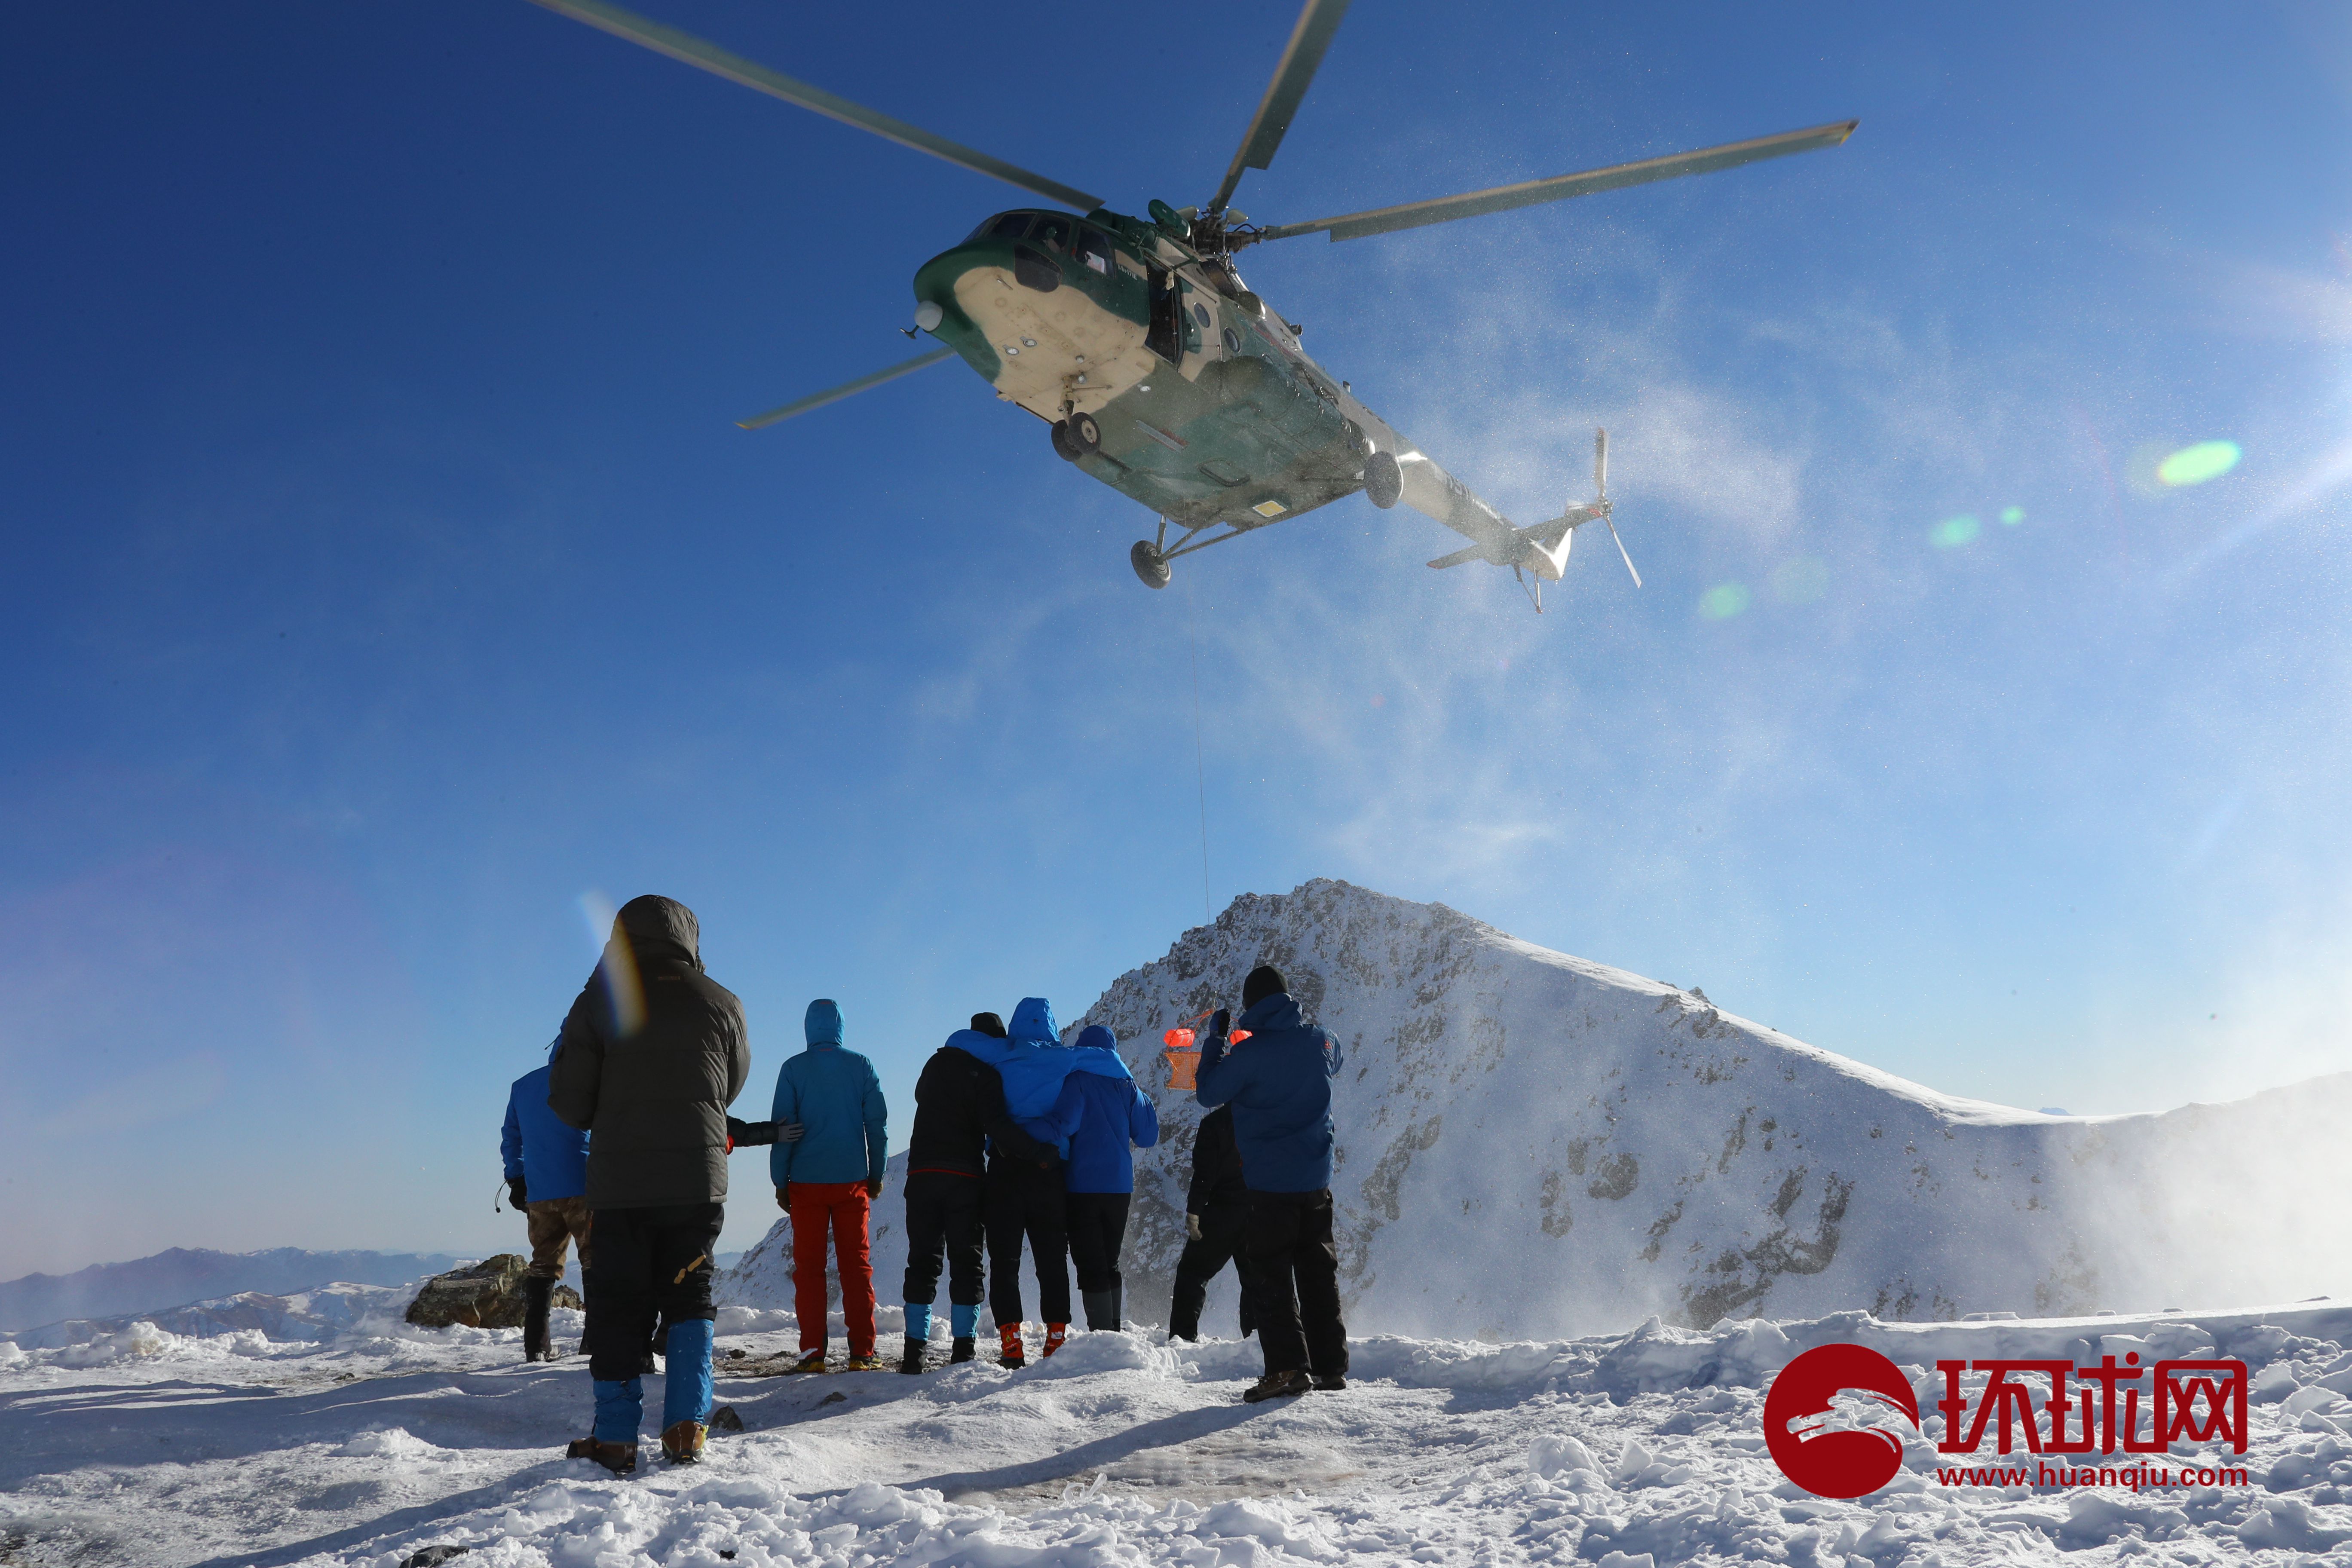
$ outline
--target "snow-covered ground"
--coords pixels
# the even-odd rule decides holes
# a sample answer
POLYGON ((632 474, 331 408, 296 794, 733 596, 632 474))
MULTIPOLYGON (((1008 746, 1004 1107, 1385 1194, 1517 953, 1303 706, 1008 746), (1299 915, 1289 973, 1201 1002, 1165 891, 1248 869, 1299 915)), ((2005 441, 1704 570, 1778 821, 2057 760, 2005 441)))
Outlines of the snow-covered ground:
MULTIPOLYGON (((1151 1331, 1078 1335, 1055 1360, 1013 1373, 982 1363, 911 1378, 889 1373, 720 1379, 749 1430, 715 1439, 707 1463, 618 1479, 560 1452, 588 1415, 584 1363, 520 1364, 517 1333, 399 1325, 401 1291, 373 1291, 379 1310, 327 1341, 276 1342, 251 1329, 195 1340, 146 1329, 30 1352, 0 1343, 0 1563, 395 1564, 433 1545, 466 1545, 467 1565, 978 1564, 1453 1563, 1769 1562, 1832 1568, 1992 1563, 2352 1563, 2352 1309, 2317 1303, 2273 1310, 1943 1324, 1881 1323, 1858 1313, 1778 1325, 1753 1319, 1699 1331, 1647 1324, 1629 1334, 1507 1345, 1378 1336, 1356 1341, 1349 1390, 1253 1408, 1236 1398, 1259 1364, 1253 1343, 1165 1347, 1151 1331), (2207 1346, 2247 1361, 2257 1375, 2250 1452, 2182 1447, 2178 1458, 2246 1467, 2251 1485, 2151 1491, 1944 1485, 1937 1479, 1937 1358, 2192 1354, 2207 1346), (1891 1487, 1853 1504, 1811 1499, 1784 1480, 1764 1451, 1759 1406, 1774 1371, 1804 1348, 1835 1340, 1871 1344, 1906 1369, 1929 1418, 1891 1487)), ((796 1342, 787 1313, 729 1310, 719 1353, 773 1354, 796 1342)))

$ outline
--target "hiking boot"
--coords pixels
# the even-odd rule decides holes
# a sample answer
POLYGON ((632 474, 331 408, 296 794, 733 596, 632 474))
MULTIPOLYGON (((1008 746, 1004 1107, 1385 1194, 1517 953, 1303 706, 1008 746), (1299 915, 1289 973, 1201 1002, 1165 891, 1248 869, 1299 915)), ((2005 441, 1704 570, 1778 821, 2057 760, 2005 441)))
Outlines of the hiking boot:
POLYGON ((566 1458, 592 1459, 617 1475, 634 1474, 637 1461, 637 1446, 634 1443, 605 1443, 592 1436, 572 1441, 566 1449, 566 1458))
POLYGON ((786 1370, 792 1373, 821 1373, 826 1371, 826 1351, 823 1346, 804 1353, 801 1360, 786 1370))
POLYGON ((1066 1338, 1067 1327, 1066 1323, 1048 1322, 1045 1326, 1045 1333, 1040 1358, 1050 1358, 1064 1343, 1066 1338))
POLYGON ((1241 1395, 1245 1403, 1256 1404, 1270 1399, 1299 1395, 1310 1391, 1314 1384, 1304 1371, 1291 1370, 1278 1373, 1268 1373, 1241 1395))
POLYGON ((919 1375, 926 1370, 927 1342, 910 1337, 906 1339, 901 1361, 898 1369, 902 1373, 919 1375))
POLYGON ((1116 1331, 1119 1327, 1116 1295, 1110 1289, 1082 1291, 1082 1305, 1089 1331, 1116 1331))
POLYGON ((852 1355, 843 1367, 845 1372, 870 1372, 886 1370, 885 1363, 879 1354, 869 1352, 863 1355, 852 1355))
POLYGON ((731 1405, 722 1404, 713 1407, 707 1425, 710 1432, 729 1432, 739 1433, 745 1430, 745 1425, 740 1416, 731 1405))
POLYGON ((1315 1390, 1330 1392, 1344 1391, 1347 1386, 1345 1375, 1336 1374, 1317 1375, 1312 1378, 1312 1385, 1315 1390))
POLYGON ((697 1463, 702 1456, 707 1437, 707 1428, 701 1422, 683 1420, 664 1430, 661 1440, 665 1456, 671 1463, 682 1465, 697 1463))
POLYGON ((1011 1325, 999 1325, 1000 1340, 1000 1365, 1017 1370, 1026 1366, 1026 1359, 1018 1322, 1011 1325))
POLYGON ((968 1336, 954 1339, 951 1345, 950 1364, 954 1364, 971 1362, 976 1359, 975 1338, 968 1336))
POLYGON ((549 1321, 552 1289, 556 1282, 553 1279, 532 1276, 524 1279, 523 1352, 526 1363, 554 1359, 549 1346, 549 1321))

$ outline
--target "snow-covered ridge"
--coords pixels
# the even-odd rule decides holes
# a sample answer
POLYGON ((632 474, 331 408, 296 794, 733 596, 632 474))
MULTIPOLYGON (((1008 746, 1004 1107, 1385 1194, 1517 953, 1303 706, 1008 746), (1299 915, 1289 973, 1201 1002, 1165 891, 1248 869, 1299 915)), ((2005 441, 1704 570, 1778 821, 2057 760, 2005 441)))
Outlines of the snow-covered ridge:
MULTIPOLYGON (((2352 1286, 2352 1218, 2332 1198, 2352 1173, 2341 1131, 2352 1109, 2352 1074, 2334 1075, 2228 1105, 2107 1118, 2057 1117, 1944 1095, 1728 1014, 1691 992, 1519 942, 1456 911, 1318 879, 1284 896, 1244 895, 1158 960, 1119 977, 1078 1021, 1111 1026, 1163 1118, 1161 1147, 1140 1154, 1127 1266, 1131 1316, 1161 1319, 1182 1232, 1182 1197, 1198 1106, 1167 1089, 1161 1032, 1236 998, 1244 974, 1261 961, 1282 966, 1310 1017, 1339 1038, 1348 1064, 1335 1086, 1338 1226, 1352 1329, 1499 1340, 1625 1328, 1655 1312, 1671 1324, 1867 1310, 1885 1320, 1947 1320, 1993 1310, 2037 1314, 2146 1310, 2218 1298, 2294 1300, 2352 1286)), ((730 1299, 778 1305, 789 1300, 788 1249, 772 1235, 727 1282, 730 1299)), ((896 1186, 876 1205, 876 1279, 887 1301, 904 1258, 896 1186)), ((1230 1322, 1230 1275, 1212 1300, 1210 1322, 1230 1322)))

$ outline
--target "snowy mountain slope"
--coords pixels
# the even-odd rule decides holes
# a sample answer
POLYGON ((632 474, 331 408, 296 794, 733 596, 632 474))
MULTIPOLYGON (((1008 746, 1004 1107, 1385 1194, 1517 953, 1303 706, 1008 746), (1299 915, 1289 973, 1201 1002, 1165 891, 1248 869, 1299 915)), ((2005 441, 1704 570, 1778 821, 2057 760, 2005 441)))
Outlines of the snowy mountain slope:
POLYGON ((72 1318, 99 1319, 148 1312, 247 1292, 283 1295, 335 1281, 376 1285, 398 1284, 454 1267, 460 1260, 450 1255, 415 1255, 357 1251, 317 1252, 283 1247, 242 1254, 178 1247, 129 1262, 97 1265, 61 1277, 37 1273, 0 1283, 0 1330, 29 1328, 72 1318))
MULTIPOLYGON (((2109 1118, 2053 1117, 1942 1095, 1720 1011, 1701 994, 1532 946, 1448 909, 1317 879, 1285 896, 1244 896, 1157 961, 1118 978, 1079 1021, 1110 1026, 1162 1114, 1162 1146, 1140 1155, 1127 1263, 1131 1316, 1161 1320, 1181 1235, 1181 1200, 1198 1106, 1166 1087, 1160 1033, 1220 1004, 1235 1005, 1242 977, 1260 961, 1282 966, 1311 1018, 1339 1038, 1348 1064, 1335 1085, 1338 1226, 1351 1329, 1493 1339, 1622 1328, 1654 1312, 1681 1323, 1866 1309, 1888 1320, 1937 1320, 1996 1310, 2039 1313, 2147 1309, 2216 1294, 2284 1300, 2352 1288, 2352 1216, 2331 1200, 2352 1173, 2342 1129, 2352 1117, 2352 1074, 2335 1075, 2233 1104, 2109 1118)), ((782 1305, 791 1296, 780 1233, 752 1251, 728 1282, 730 1299, 782 1305)), ((880 1299, 895 1298, 904 1248, 896 1180, 877 1205, 876 1268, 880 1299)), ((1213 1295, 1210 1324, 1230 1321, 1213 1295)))

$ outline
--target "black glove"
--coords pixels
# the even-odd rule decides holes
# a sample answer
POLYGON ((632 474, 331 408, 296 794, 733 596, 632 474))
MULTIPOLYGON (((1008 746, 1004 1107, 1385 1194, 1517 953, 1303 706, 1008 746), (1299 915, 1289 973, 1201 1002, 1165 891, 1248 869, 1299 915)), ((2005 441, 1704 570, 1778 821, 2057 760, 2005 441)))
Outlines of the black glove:
POLYGON ((525 1177, 517 1176, 509 1179, 507 1185, 510 1204, 516 1211, 520 1212, 526 1209, 528 1202, 525 1177))
POLYGON ((734 1147, 770 1145, 778 1142, 779 1123, 773 1121, 746 1122, 730 1116, 726 1119, 728 1134, 734 1147))
POLYGON ((1214 1036, 1224 1037, 1230 1035, 1231 1024, 1231 1015, 1229 1009, 1218 1008, 1211 1019, 1210 1033, 1214 1036))

